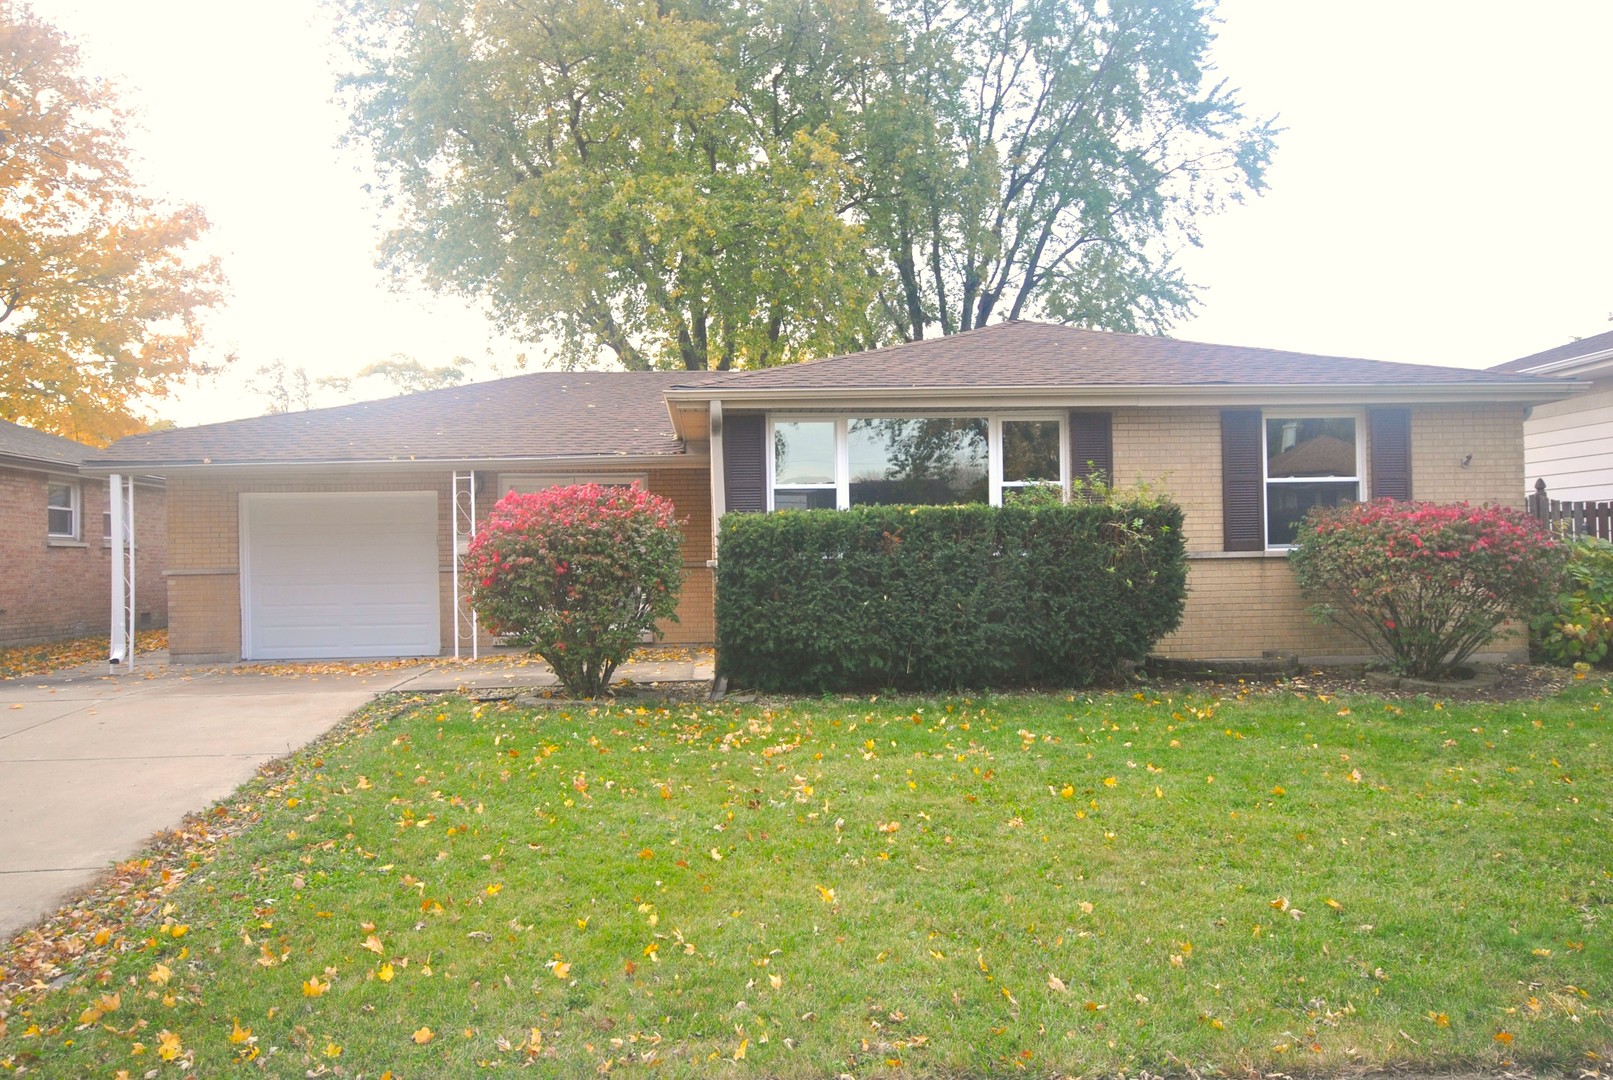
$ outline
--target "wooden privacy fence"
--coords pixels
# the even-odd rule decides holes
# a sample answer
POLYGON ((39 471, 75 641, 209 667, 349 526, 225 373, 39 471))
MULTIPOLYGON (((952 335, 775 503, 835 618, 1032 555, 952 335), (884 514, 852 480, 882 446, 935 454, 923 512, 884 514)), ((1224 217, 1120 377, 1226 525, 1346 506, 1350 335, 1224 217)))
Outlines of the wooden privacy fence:
POLYGON ((1613 541, 1613 502, 1601 501, 1561 501, 1548 498, 1546 482, 1539 478, 1527 500, 1528 510, 1538 520, 1550 526, 1562 529, 1576 535, 1594 536, 1607 541, 1613 541))

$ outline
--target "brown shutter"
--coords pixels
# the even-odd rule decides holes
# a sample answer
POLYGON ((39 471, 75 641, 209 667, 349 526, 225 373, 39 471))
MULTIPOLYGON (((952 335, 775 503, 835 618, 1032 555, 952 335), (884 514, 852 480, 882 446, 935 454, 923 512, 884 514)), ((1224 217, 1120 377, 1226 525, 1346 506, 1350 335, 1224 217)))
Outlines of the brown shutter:
POLYGON ((724 417, 723 444, 726 511, 731 512, 760 512, 766 510, 765 415, 757 414, 730 414, 724 417))
POLYGON ((1411 500, 1410 409, 1403 407, 1371 408, 1368 412, 1370 463, 1370 497, 1411 500))
POLYGON ((1071 456, 1072 480, 1089 481, 1096 475, 1107 485, 1113 486, 1115 482, 1113 463, 1112 414, 1106 411, 1076 411, 1069 414, 1069 433, 1071 456))
POLYGON ((1263 462, 1262 415, 1259 410, 1226 409, 1221 414, 1223 513, 1224 551, 1259 551, 1265 548, 1263 513, 1263 462))

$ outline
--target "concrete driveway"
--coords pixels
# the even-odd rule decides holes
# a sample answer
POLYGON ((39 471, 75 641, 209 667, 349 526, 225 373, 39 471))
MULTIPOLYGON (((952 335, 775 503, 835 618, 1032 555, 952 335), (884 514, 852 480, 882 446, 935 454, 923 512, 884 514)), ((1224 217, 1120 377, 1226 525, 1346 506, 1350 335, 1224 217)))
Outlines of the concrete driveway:
POLYGON ((160 668, 116 677, 80 672, 0 682, 0 940, 53 912, 64 899, 88 885, 114 861, 133 855, 153 833, 177 826, 187 812, 207 807, 252 777, 261 764, 302 747, 376 695, 421 677, 424 667, 369 674, 265 674, 248 668, 196 670, 160 668))

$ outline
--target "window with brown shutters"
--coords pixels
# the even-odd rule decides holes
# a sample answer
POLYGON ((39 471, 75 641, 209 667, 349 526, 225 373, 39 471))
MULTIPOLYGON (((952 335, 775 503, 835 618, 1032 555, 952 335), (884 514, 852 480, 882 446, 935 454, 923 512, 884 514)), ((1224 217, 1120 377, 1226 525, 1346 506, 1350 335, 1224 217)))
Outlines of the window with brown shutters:
POLYGON ((767 510, 765 444, 766 418, 761 413, 725 415, 723 429, 723 448, 725 503, 727 512, 761 512, 767 510))
POLYGON ((1282 550, 1294 544, 1305 517, 1312 509, 1337 506, 1368 497, 1410 498, 1410 412, 1399 406, 1364 410, 1228 409, 1221 412, 1223 520, 1223 551, 1282 550), (1371 469, 1367 470, 1367 449, 1370 444, 1371 469))
MULTIPOLYGON (((1070 454, 1072 481, 1113 485, 1115 481, 1113 457, 1112 414, 1106 411, 1074 410, 1069 413, 1070 454)), ((1086 493, 1089 500, 1097 497, 1090 490, 1086 493)))
POLYGON ((1223 496, 1223 549, 1227 551, 1260 551, 1265 549, 1263 501, 1264 471, 1263 459, 1262 414, 1259 409, 1228 409, 1221 412, 1222 480, 1223 496))
POLYGON ((1389 498, 1409 501, 1412 497, 1411 476, 1410 409, 1403 407, 1379 407, 1368 410, 1370 469, 1370 497, 1375 498, 1389 498))

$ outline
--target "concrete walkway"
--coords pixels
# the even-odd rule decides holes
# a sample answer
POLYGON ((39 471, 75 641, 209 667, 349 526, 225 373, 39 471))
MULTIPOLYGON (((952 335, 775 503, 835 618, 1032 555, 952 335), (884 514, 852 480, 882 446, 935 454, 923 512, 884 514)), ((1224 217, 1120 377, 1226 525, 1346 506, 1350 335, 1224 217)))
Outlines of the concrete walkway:
MULTIPOLYGON (((168 664, 161 654, 137 656, 134 672, 113 678, 98 664, 50 675, 0 681, 0 940, 34 923, 94 881, 110 864, 136 854, 153 834, 177 826, 185 815, 228 796, 267 762, 299 749, 379 694, 395 690, 421 693, 553 686, 557 681, 546 665, 498 659, 485 663, 431 662, 387 668, 359 663, 349 672, 339 664, 190 667, 168 664)), ((624 665, 617 677, 638 683, 711 680, 709 653, 690 659, 624 665)))

